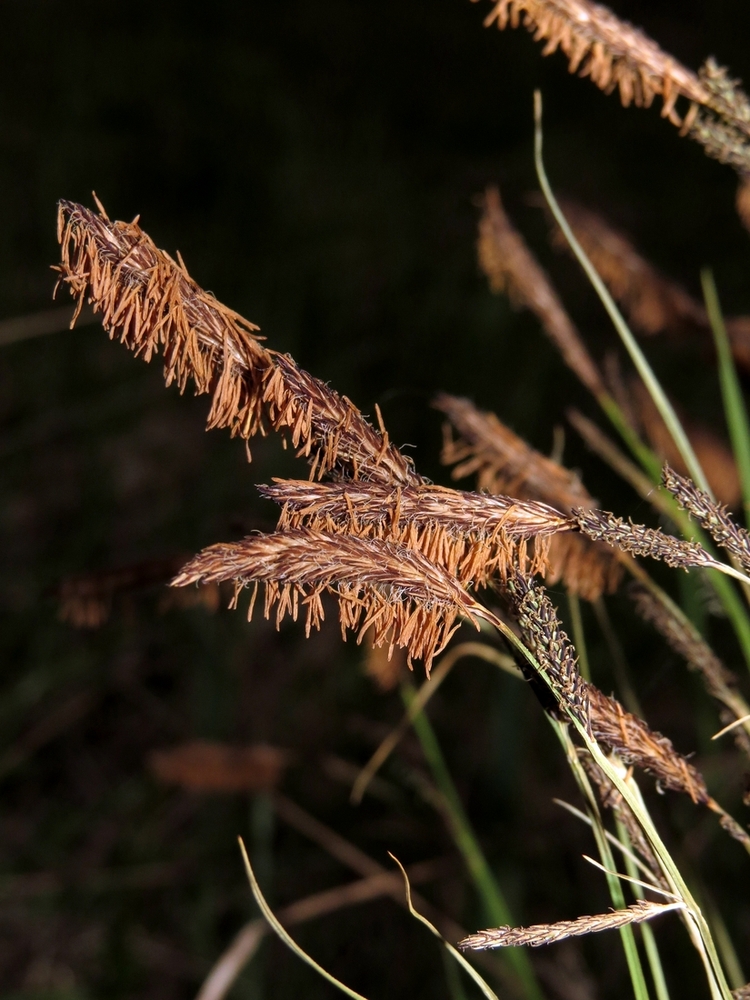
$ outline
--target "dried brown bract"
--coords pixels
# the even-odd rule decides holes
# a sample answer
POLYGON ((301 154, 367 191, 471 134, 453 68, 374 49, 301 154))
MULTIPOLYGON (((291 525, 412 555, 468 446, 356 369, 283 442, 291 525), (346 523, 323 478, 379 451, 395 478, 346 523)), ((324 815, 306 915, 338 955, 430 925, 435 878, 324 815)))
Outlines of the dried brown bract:
POLYGON ((691 479, 680 475, 667 464, 662 470, 662 482, 683 508, 707 530, 718 544, 738 560, 747 573, 750 569, 750 533, 736 524, 726 507, 716 502, 706 493, 698 488, 691 479))
MULTIPOLYGON (((347 628, 358 632, 358 642, 370 628, 369 640, 376 645, 405 648, 410 658, 423 659, 428 673, 433 657, 443 649, 458 626, 457 619, 463 615, 471 620, 477 606, 453 578, 418 552, 377 539, 367 539, 344 535, 333 535, 307 529, 299 529, 254 536, 235 543, 221 543, 208 547, 191 560, 173 581, 173 586, 230 580, 236 583, 235 607, 242 587, 265 583, 265 617, 275 608, 277 627, 288 613, 296 621, 301 608, 306 611, 306 634, 324 621, 323 592, 333 593, 338 599, 340 624, 345 638, 347 628)), ((255 590, 247 616, 251 617, 255 599, 255 590)))
MULTIPOLYGON (((433 405, 446 414, 460 437, 454 440, 446 429, 442 458, 443 464, 455 466, 452 473, 454 480, 476 472, 478 488, 492 493, 509 494, 525 501, 540 501, 568 514, 573 507, 593 506, 595 502, 582 485, 578 476, 531 448, 493 414, 480 411, 468 400, 441 394, 433 405)), ((621 570, 612 551, 577 534, 558 533, 551 539, 545 576, 550 586, 562 579, 570 590, 590 600, 615 590, 621 577, 621 570)))
POLYGON ((303 526, 331 533, 345 533, 368 538, 380 538, 416 550, 457 578, 462 585, 486 585, 495 576, 505 577, 512 567, 533 574, 545 571, 550 538, 557 532, 570 530, 570 522, 564 515, 545 504, 519 501, 508 497, 464 492, 436 486, 392 487, 370 483, 341 483, 325 484, 284 480, 260 489, 261 493, 283 507, 278 530, 303 526))
POLYGON ((507 926, 477 932, 458 942, 461 950, 482 950, 513 946, 523 946, 538 947, 558 942, 570 938, 622 927, 629 924, 645 922, 672 910, 682 907, 682 903, 660 903, 640 900, 624 909, 602 914, 582 916, 572 920, 514 928, 507 926))
POLYGON ((61 248, 60 283, 66 283, 80 308, 88 300, 100 314, 106 330, 147 361, 160 352, 164 355, 166 384, 175 381, 182 392, 191 378, 198 393, 214 393, 207 428, 228 427, 232 434, 247 440, 264 429, 264 418, 274 430, 290 432, 293 445, 311 463, 314 476, 330 475, 412 484, 420 481, 408 459, 391 444, 384 429, 376 430, 350 401, 298 367, 290 357, 265 349, 255 334, 259 328, 225 306, 191 280, 181 259, 178 263, 157 247, 137 223, 111 222, 101 208, 98 214, 74 202, 60 202, 58 232, 61 248))
POLYGON ((155 751, 150 755, 149 766, 156 777, 164 783, 176 784, 191 791, 209 793, 216 792, 269 791, 276 787, 290 759, 289 754, 277 748, 263 744, 247 746, 235 746, 203 740, 195 740, 167 750, 155 751))
POLYGON ((644 556, 663 561, 671 567, 687 569, 691 567, 720 568, 725 569, 724 565, 708 554, 699 543, 685 541, 663 533, 660 529, 652 529, 620 518, 609 512, 578 508, 574 508, 570 514, 582 532, 594 540, 600 541, 635 556, 644 556))
POLYGON ((606 392, 599 370, 551 284, 549 279, 506 214, 497 187, 490 187, 485 192, 482 217, 479 224, 478 257, 480 265, 487 277, 492 291, 506 292, 514 303, 529 309, 538 317, 545 331, 560 352, 565 362, 591 392, 598 398, 606 392))

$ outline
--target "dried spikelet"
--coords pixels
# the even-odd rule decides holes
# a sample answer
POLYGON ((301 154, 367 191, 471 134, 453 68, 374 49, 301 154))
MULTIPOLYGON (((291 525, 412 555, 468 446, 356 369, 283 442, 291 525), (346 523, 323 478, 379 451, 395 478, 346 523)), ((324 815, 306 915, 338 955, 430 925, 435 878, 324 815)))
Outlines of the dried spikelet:
MULTIPOLYGON (((324 620, 323 592, 333 593, 338 599, 342 636, 348 628, 358 632, 358 642, 371 627, 370 639, 374 645, 405 648, 409 658, 423 659, 428 673, 433 657, 443 649, 458 626, 459 615, 473 620, 474 603, 454 579, 418 552, 379 540, 300 529, 250 537, 236 543, 221 543, 206 548, 187 564, 173 581, 173 586, 229 580, 236 581, 235 606, 242 587, 265 583, 265 614, 267 618, 275 606, 277 627, 288 612, 295 621, 302 606, 306 612, 306 635, 324 620)), ((255 591, 247 615, 252 616, 255 591)))
POLYGON ((666 912, 683 907, 683 902, 661 903, 640 900, 624 909, 602 914, 582 916, 572 920, 514 928, 507 926, 476 932, 460 941, 458 946, 463 950, 483 950, 502 947, 521 946, 540 947, 570 938, 622 927, 630 924, 648 921, 666 912))
POLYGON ((57 589, 59 619, 77 628, 98 628, 109 619, 115 596, 161 584, 166 584, 185 562, 185 556, 173 556, 167 558, 147 560, 119 568, 70 576, 61 581, 57 589))
POLYGON ((658 45, 641 31, 617 18, 607 7, 584 0, 496 0, 492 11, 485 19, 486 27, 496 23, 499 28, 518 27, 522 19, 525 27, 534 34, 535 40, 547 42, 542 55, 548 55, 560 48, 569 60, 569 70, 591 78, 592 82, 607 94, 618 88, 623 105, 650 106, 655 96, 662 97, 662 115, 680 127, 684 124, 674 107, 679 96, 698 104, 708 103, 710 96, 697 75, 660 49, 658 45))
MULTIPOLYGON (((633 327, 647 335, 683 330, 686 325, 708 328, 708 320, 705 308, 680 286, 663 275, 639 254, 629 239, 599 215, 571 201, 561 200, 560 205, 567 220, 588 257, 616 300, 622 305, 633 327)), ((561 250, 570 251, 569 242, 556 224, 552 230, 552 245, 561 250)))
MULTIPOLYGON (((492 414, 479 411, 470 401, 443 394, 433 404, 447 415, 460 437, 454 441, 446 429, 442 458, 443 464, 455 466, 452 473, 454 479, 476 473, 478 487, 491 493, 503 493, 528 501, 539 501, 553 506, 567 514, 574 507, 595 504, 575 474, 531 448, 492 414)), ((590 600, 615 590, 621 577, 621 570, 611 550, 576 534, 557 533, 551 540, 545 577, 550 586, 562 579, 570 590, 590 600)))
POLYGON ((587 687, 590 707, 591 730, 596 740, 613 750, 626 765, 635 766, 656 778, 662 788, 687 793, 694 802, 712 806, 702 774, 678 752, 668 738, 653 730, 640 718, 626 711, 616 699, 605 695, 590 683, 587 687))
POLYGON ((506 587, 513 611, 527 645, 546 674, 554 702, 551 698, 546 685, 530 674, 531 667, 521 662, 520 666, 546 710, 559 715, 559 705, 565 705, 586 729, 590 728, 588 686, 579 673, 577 654, 558 618, 556 611, 543 588, 517 574, 508 581, 506 587))
POLYGON ((667 463, 662 470, 662 482, 683 508, 707 530, 718 544, 736 558, 746 571, 750 571, 750 533, 736 524, 726 508, 712 499, 708 494, 701 490, 689 478, 679 475, 667 463))
POLYGON ((289 754, 277 748, 263 744, 247 746, 234 746, 203 740, 195 740, 170 749, 153 752, 149 758, 150 769, 159 780, 165 783, 175 784, 195 792, 212 792, 269 791, 276 787, 290 759, 289 754))
POLYGON ((507 293, 513 302, 529 309, 538 317, 545 331, 560 352, 565 362, 591 392, 598 398, 605 394, 605 389, 599 370, 551 284, 549 279, 504 211, 498 189, 492 186, 486 190, 483 205, 483 213, 479 224, 478 257, 480 265, 487 277, 492 291, 507 293))
POLYGON ((750 173, 750 101, 740 87, 740 81, 730 79, 726 68, 720 66, 713 58, 708 58, 699 71, 700 82, 708 96, 686 129, 688 135, 703 145, 707 154, 723 163, 731 165, 743 177, 750 173))
POLYGON ((671 608, 659 600, 653 592, 635 581, 627 589, 639 615, 660 633, 672 649, 684 658, 689 668, 700 673, 710 694, 723 703, 740 709, 735 719, 747 713, 738 704, 737 678, 721 661, 688 619, 684 617, 678 618, 671 608))
POLYGON ((750 1000, 750 983, 744 986, 732 991, 733 1000, 750 1000))
POLYGON ((636 556, 644 556, 663 561, 672 568, 706 567, 726 569, 724 565, 707 553, 699 543, 685 541, 663 533, 660 529, 652 529, 618 517, 608 512, 578 508, 574 508, 570 514, 582 532, 594 540, 605 542, 609 545, 636 556))
MULTIPOLYGON (((708 428, 682 417, 681 421, 701 466, 715 495, 729 506, 735 506, 741 498, 741 486, 735 460, 731 450, 724 440, 708 428)), ((654 450, 661 458, 682 473, 687 471, 684 461, 675 444, 673 438, 645 386, 637 381, 632 381, 628 388, 638 420, 654 450)))
POLYGON ((419 483, 410 461, 391 444, 384 429, 376 430, 350 401, 296 366, 292 358, 264 348, 254 333, 259 329, 201 289, 188 275, 184 265, 160 250, 136 223, 110 222, 102 208, 100 215, 72 202, 60 202, 58 229, 62 258, 59 283, 66 283, 81 308, 86 300, 100 313, 106 330, 147 361, 160 351, 164 354, 166 383, 176 382, 182 392, 192 377, 197 393, 213 392, 207 428, 226 427, 246 441, 262 429, 264 416, 274 430, 289 431, 294 445, 309 462, 318 478, 326 474, 388 482, 419 483))
POLYGON ((283 480, 269 487, 260 487, 260 492, 283 507, 278 529, 306 527, 331 533, 345 533, 367 538, 380 538, 421 552, 430 560, 458 579, 462 586, 485 585, 495 576, 504 577, 511 567, 533 574, 543 572, 547 566, 547 553, 552 535, 569 529, 569 520, 563 515, 545 504, 519 501, 506 497, 462 492, 437 486, 391 487, 369 483, 322 484, 283 480), (526 545, 531 539, 532 551, 526 545))

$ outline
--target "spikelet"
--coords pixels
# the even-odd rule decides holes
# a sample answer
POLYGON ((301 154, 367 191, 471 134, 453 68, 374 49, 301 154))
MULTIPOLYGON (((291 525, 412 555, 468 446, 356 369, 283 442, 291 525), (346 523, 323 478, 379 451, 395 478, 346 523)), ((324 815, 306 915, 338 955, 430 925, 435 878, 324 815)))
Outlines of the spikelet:
POLYGON ((571 515, 582 532, 595 541, 602 541, 613 547, 635 556, 643 556, 662 561, 671 567, 687 569, 693 567, 727 569, 724 565, 707 553, 699 543, 685 541, 663 533, 660 529, 654 529, 617 517, 612 513, 588 509, 574 508, 571 515))
POLYGON ((214 393, 207 428, 225 427, 246 441, 264 428, 264 418, 274 430, 289 432, 294 446, 311 465, 313 477, 328 475, 408 484, 420 482, 409 460, 391 444, 383 427, 375 429, 349 400, 303 370, 290 357, 265 349, 256 335, 258 327, 220 303, 191 280, 184 266, 159 249, 137 223, 110 222, 101 206, 98 214, 72 202, 61 201, 57 226, 62 258, 59 283, 65 283, 78 302, 76 316, 87 300, 100 313, 106 330, 147 361, 160 352, 164 355, 166 383, 176 382, 182 392, 192 378, 197 393, 214 393))
POLYGON ((680 475, 666 464, 662 472, 662 482, 683 508, 707 530, 718 544, 738 560, 746 572, 750 571, 750 533, 736 524, 727 509, 701 490, 688 478, 680 475))
POLYGON ((538 41, 546 41, 542 55, 554 53, 558 48, 569 58, 569 70, 590 78, 606 94, 618 89, 624 106, 649 107, 657 95, 662 99, 661 114, 704 147, 707 154, 734 167, 742 175, 750 174, 750 104, 738 84, 712 59, 708 59, 697 75, 666 53, 642 31, 621 20, 605 6, 586 0, 493 0, 493 9, 485 19, 485 26, 497 24, 498 28, 518 27, 522 22, 538 41), (685 114, 678 112, 676 103, 681 98, 690 103, 685 114))
POLYGON ((357 642, 372 628, 368 638, 374 645, 405 648, 409 658, 423 659, 428 674, 433 659, 446 645, 463 615, 473 621, 474 602, 453 578, 416 551, 379 540, 329 534, 304 528, 248 537, 241 542, 213 544, 193 558, 172 581, 173 586, 231 580, 237 585, 232 605, 236 606, 242 587, 255 586, 247 618, 251 618, 258 584, 265 583, 265 615, 268 619, 274 607, 277 628, 287 613, 296 621, 301 608, 306 611, 306 635, 324 620, 323 592, 330 592, 338 598, 340 623, 344 639, 347 629, 358 632, 357 642))
POLYGON ((520 946, 538 947, 559 942, 566 939, 618 928, 631 924, 644 922, 685 905, 681 902, 662 903, 640 900, 623 909, 602 914, 581 916, 575 919, 515 928, 504 926, 474 933, 461 940, 458 946, 463 950, 484 950, 503 947, 520 946))
MULTIPOLYGON (((740 693, 737 678, 722 662, 686 616, 679 609, 639 583, 634 581, 627 588, 637 612, 643 620, 651 624, 662 636, 673 650, 685 660, 688 668, 700 674, 708 693, 724 706, 721 715, 722 722, 727 725, 750 714, 750 708, 740 693)), ((742 727, 734 727, 735 742, 745 752, 750 754, 750 738, 742 727)))
POLYGON ((545 572, 550 541, 555 533, 569 530, 569 519, 546 504, 518 501, 508 497, 468 493, 436 486, 391 487, 370 483, 322 484, 284 480, 259 488, 262 495, 283 506, 277 530, 306 527, 331 533, 345 533, 367 538, 380 538, 418 551, 458 580, 462 586, 478 585, 485 586, 496 576, 505 577, 512 567, 531 574, 545 572))
MULTIPOLYGON (((456 479, 476 473, 479 490, 512 495, 526 501, 539 501, 550 505, 567 514, 573 507, 593 505, 594 501, 575 474, 531 448, 492 414, 479 411, 470 401, 443 394, 435 400, 435 407, 446 414, 459 436, 454 440, 446 428, 442 460, 444 464, 454 466, 452 477, 456 479)), ((621 577, 621 570, 612 551, 577 534, 557 533, 551 540, 545 577, 550 586, 562 580, 569 589, 590 601, 615 590, 621 577)))
MULTIPOLYGON (((572 201, 560 199, 560 206, 576 237, 599 275, 606 284, 613 296, 622 306, 634 328, 646 335, 682 331, 686 325, 708 329, 708 318, 704 307, 677 283, 670 280, 640 255, 629 239, 598 214, 572 201)), ((554 225, 551 232, 553 245, 559 250, 570 251, 569 243, 558 226, 554 225)))
MULTIPOLYGON (((708 427, 682 417, 681 422, 714 494, 729 506, 735 506, 741 498, 741 485, 734 456, 726 442, 708 427)), ((645 386, 641 382, 633 380, 628 387, 629 394, 637 419, 652 447, 659 457, 684 474, 688 470, 671 434, 645 386)))
POLYGON ((548 336, 560 352, 565 362, 597 399, 606 393, 602 378, 594 361, 545 273, 504 211, 498 189, 490 186, 485 192, 477 246, 479 263, 488 280, 492 291, 507 293, 514 304, 528 308, 537 316, 548 336))

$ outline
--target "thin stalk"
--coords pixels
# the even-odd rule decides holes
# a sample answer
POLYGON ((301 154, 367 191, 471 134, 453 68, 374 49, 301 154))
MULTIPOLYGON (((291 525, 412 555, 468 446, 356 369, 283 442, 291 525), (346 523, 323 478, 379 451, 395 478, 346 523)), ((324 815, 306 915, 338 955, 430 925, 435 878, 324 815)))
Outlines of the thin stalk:
MULTIPOLYGON (((592 830, 600 857, 605 870, 605 875, 613 905, 616 910, 624 909, 626 905, 622 886, 615 873, 616 867, 596 800, 588 778, 579 760, 576 749, 571 741, 568 726, 548 717, 564 749, 572 772, 586 803, 592 830)), ((635 1000, 649 1000, 649 994, 632 926, 626 926, 619 929, 631 980, 635 1000)))
MULTIPOLYGON (((644 946, 652 977, 657 1000, 670 1000, 669 993, 653 930, 648 923, 644 923, 640 928, 644 946)), ((627 830, 620 820, 616 818, 615 820, 618 838, 630 848, 630 840, 627 830)), ((627 873, 635 880, 638 876, 638 869, 631 858, 625 852, 624 857, 627 873)), ((631 885, 633 894, 636 899, 643 899, 645 894, 641 885, 634 881, 631 885)))
MULTIPOLYGON (((448 769, 433 727, 424 712, 418 712, 413 719, 413 727, 422 747, 425 758, 443 800, 445 815, 452 836, 465 861, 468 871, 481 898, 491 925, 497 926, 514 923, 509 907, 474 833, 448 769)), ((543 996, 526 953, 521 948, 510 948, 508 952, 508 960, 514 968, 523 985, 526 996, 531 1000, 542 1000, 543 996)), ((402 686, 402 697, 408 710, 416 695, 416 691, 409 681, 405 681, 402 686)))
POLYGON ((590 664, 588 655, 582 618, 580 596, 569 589, 567 594, 574 642, 578 653, 578 667, 582 675, 587 681, 591 680, 590 664))
POLYGON ((554 196, 545 171, 542 155, 543 138, 542 127, 542 101, 541 92, 537 90, 534 95, 535 123, 535 137, 534 150, 536 171, 543 194, 556 221, 598 295, 667 427, 691 476, 699 487, 711 495, 711 490, 695 453, 673 408, 654 373, 607 288, 576 238, 554 196))
POLYGON ((706 268, 701 271, 701 281, 705 303, 716 346, 720 382, 725 414, 741 484, 746 524, 750 525, 750 422, 729 342, 712 270, 706 268))

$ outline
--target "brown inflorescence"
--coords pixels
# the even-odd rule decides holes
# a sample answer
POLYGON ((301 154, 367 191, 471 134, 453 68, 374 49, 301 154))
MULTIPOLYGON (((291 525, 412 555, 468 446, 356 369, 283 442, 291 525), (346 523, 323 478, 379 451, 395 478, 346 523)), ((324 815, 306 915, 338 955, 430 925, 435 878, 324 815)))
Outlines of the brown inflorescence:
POLYGON ((305 528, 249 537, 239 542, 213 544, 194 557, 173 580, 173 586, 234 580, 236 587, 234 606, 243 587, 255 587, 247 618, 252 615, 258 583, 265 583, 265 614, 268 618, 274 608, 277 628, 287 613, 296 621, 301 608, 306 611, 306 633, 320 626, 324 618, 322 595, 328 591, 338 599, 342 636, 349 630, 357 631, 359 642, 370 628, 368 639, 373 645, 405 648, 409 658, 423 659, 428 673, 434 656, 444 648, 463 617, 471 619, 476 605, 454 579, 418 552, 380 540, 330 534, 305 528))
POLYGON ((376 429, 347 398, 298 367, 290 357, 264 348, 256 335, 259 328, 222 304, 190 278, 181 259, 177 262, 157 247, 137 223, 111 222, 101 207, 99 214, 73 202, 60 202, 58 232, 62 254, 59 283, 67 284, 80 309, 87 300, 100 313, 106 330, 147 361, 160 352, 164 355, 166 382, 176 382, 182 392, 191 378, 198 393, 213 392, 207 428, 224 427, 245 440, 264 430, 264 420, 275 430, 290 433, 292 443, 311 465, 314 476, 330 475, 412 485, 421 481, 408 459, 390 442, 384 428, 376 429))
MULTIPOLYGON (((480 411, 468 400, 441 394, 433 405, 446 414, 459 436, 455 440, 446 428, 442 458, 444 464, 455 466, 451 475, 456 479, 476 473, 478 488, 492 493, 509 494, 525 501, 540 501, 568 514, 573 507, 593 506, 595 502, 575 474, 530 447, 493 414, 480 411)), ((570 590, 590 600, 615 590, 621 578, 622 571, 613 552, 608 548, 576 533, 558 533, 551 538, 545 577, 550 586, 561 580, 570 590)))
POLYGON ((504 578, 512 568, 533 574, 545 571, 550 540, 555 534, 570 530, 570 520, 554 508, 538 502, 522 502, 509 497, 464 492, 432 485, 412 487, 388 486, 372 483, 318 483, 282 480, 260 489, 261 493, 283 507, 277 529, 282 530, 304 526, 329 533, 344 533, 367 538, 380 538, 418 551, 459 580, 462 586, 475 585, 485 586, 498 576, 504 578))
POLYGON ((479 224, 478 259, 493 292, 506 292, 513 303, 529 309, 536 315, 550 339, 555 345, 566 363, 588 389, 598 398, 606 392, 600 372, 547 276, 506 214, 497 187, 489 187, 485 192, 482 215, 479 224))
POLYGON ((645 900, 640 900, 624 909, 602 914, 581 916, 575 919, 515 928, 506 926, 480 931, 468 936, 458 943, 461 950, 483 950, 502 947, 519 946, 540 947, 570 938, 622 927, 631 924, 647 921, 684 905, 680 903, 658 903, 645 900))
POLYGON ((635 556, 644 556, 665 562, 670 567, 687 569, 692 567, 719 568, 723 565, 706 552, 699 543, 685 541, 664 533, 659 529, 654 529, 620 518, 609 512, 574 507, 571 516, 581 531, 593 540, 602 541, 615 548, 635 556))
POLYGON ((696 519, 703 528, 709 532, 716 542, 738 560, 746 572, 750 572, 750 533, 736 524, 726 507, 715 501, 706 493, 698 488, 689 478, 679 475, 669 465, 665 465, 662 472, 662 481, 665 487, 675 498, 683 509, 696 519))

